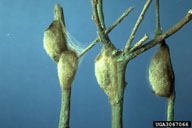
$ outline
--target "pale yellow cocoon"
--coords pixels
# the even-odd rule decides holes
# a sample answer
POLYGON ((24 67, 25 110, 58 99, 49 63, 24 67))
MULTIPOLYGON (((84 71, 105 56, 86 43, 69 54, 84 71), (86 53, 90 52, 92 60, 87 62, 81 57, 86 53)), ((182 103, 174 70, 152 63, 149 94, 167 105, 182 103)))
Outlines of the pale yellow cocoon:
POLYGON ((117 66, 116 59, 111 56, 108 56, 105 52, 104 50, 103 50, 100 55, 97 56, 95 60, 95 73, 97 80, 97 81, 100 86, 104 91, 106 94, 110 99, 111 101, 114 97, 115 98, 117 91, 117 83, 118 79, 117 66))
POLYGON ((51 24, 48 29, 45 30, 44 35, 44 47, 47 53, 51 58, 53 60, 56 62, 58 62, 62 51, 68 50, 67 49, 66 38, 64 33, 63 32, 61 24, 59 20, 54 20, 51 24))
POLYGON ((171 62, 170 56, 169 49, 167 44, 161 44, 160 48, 159 49, 155 55, 153 57, 150 64, 149 71, 149 80, 152 87, 153 91, 154 94, 162 97, 169 97, 172 92, 174 85, 174 74, 171 62))
POLYGON ((70 88, 76 72, 78 65, 78 59, 75 52, 69 50, 64 52, 61 55, 60 59, 58 63, 58 75, 60 83, 61 88, 64 89, 68 89, 70 88))

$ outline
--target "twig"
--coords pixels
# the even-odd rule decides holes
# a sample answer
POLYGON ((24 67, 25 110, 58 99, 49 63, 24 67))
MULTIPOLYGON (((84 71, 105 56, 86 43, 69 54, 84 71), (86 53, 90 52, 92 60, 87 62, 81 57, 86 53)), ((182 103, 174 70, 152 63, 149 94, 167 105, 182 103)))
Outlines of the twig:
POLYGON ((103 5, 102 2, 103 4, 102 0, 98 0, 97 9, 99 19, 102 29, 105 30, 106 29, 105 26, 103 13, 102 8, 103 8, 102 5, 103 5))
POLYGON ((130 53, 129 54, 126 59, 130 59, 129 60, 134 58, 147 50, 151 48, 160 42, 164 40, 170 36, 172 35, 179 30, 192 19, 192 9, 190 9, 185 17, 179 22, 174 26, 161 35, 158 36, 154 39, 150 41, 141 47, 135 50, 130 53))
MULTIPOLYGON (((111 26, 105 31, 105 34, 107 34, 111 32, 119 23, 121 23, 122 20, 132 11, 134 7, 131 7, 125 11, 111 26)), ((83 55, 96 44, 99 42, 99 37, 97 37, 92 43, 79 54, 78 57, 79 58, 83 55)))
POLYGON ((136 32, 141 22, 144 18, 144 15, 148 8, 152 0, 147 0, 141 13, 140 16, 139 16, 137 21, 135 25, 129 38, 127 42, 125 47, 125 51, 128 51, 130 47, 131 43, 134 38, 136 32))
POLYGON ((134 8, 135 7, 131 7, 125 11, 112 25, 106 30, 106 33, 112 32, 110 31, 116 26, 129 14, 134 8))
MULTIPOLYGON (((103 11, 102 6, 102 0, 92 0, 93 16, 93 18, 96 24, 98 30, 98 34, 101 42, 103 43, 105 48, 110 48, 108 47, 113 48, 114 48, 114 46, 111 42, 108 36, 109 35, 105 33, 105 27, 103 29, 102 25, 103 24, 104 24, 103 11)), ((105 25, 103 25, 104 27, 105 25)))
POLYGON ((99 37, 97 37, 92 43, 79 54, 78 57, 79 58, 82 56, 90 49, 96 44, 99 42, 99 37))
POLYGON ((103 30, 101 26, 101 23, 99 19, 97 8, 97 4, 98 4, 97 0, 91 0, 93 11, 93 17, 95 18, 93 18, 95 22, 99 33, 102 33, 102 29, 103 30))
POLYGON ((176 95, 175 90, 174 88, 172 93, 168 99, 168 103, 167 116, 167 121, 173 121, 174 119, 174 106, 176 95))
POLYGON ((156 0, 156 28, 154 36, 154 38, 157 37, 157 36, 162 34, 162 31, 160 25, 160 20, 159 7, 159 0, 156 0))
POLYGON ((123 110, 123 102, 120 103, 112 105, 112 128, 122 128, 123 126, 122 116, 123 110))
MULTIPOLYGON (((70 78, 70 80, 73 80, 73 76, 68 75, 74 71, 70 72, 72 71, 69 69, 71 71, 67 71, 65 70, 65 72, 68 72, 67 76, 63 72, 64 69, 62 68, 58 68, 58 71, 60 83, 62 91, 61 104, 60 113, 59 128, 69 128, 70 114, 70 103, 71 91, 71 87, 68 89, 63 89, 62 84, 64 83, 60 82, 63 81, 67 82, 65 84, 70 84, 67 86, 71 86, 71 83, 68 83, 69 79, 68 82, 65 77, 71 77, 70 78), (66 80, 61 80, 61 79, 65 79, 66 80)), ((64 41, 60 40, 61 41, 63 41, 60 43, 67 43, 66 37, 66 31, 64 19, 63 11, 62 7, 58 4, 56 4, 54 8, 54 20, 55 20, 59 21, 61 25, 62 31, 64 37, 64 41)), ((60 55, 59 64, 58 62, 58 67, 65 65, 66 66, 69 60, 65 60, 64 64, 61 58, 62 58, 60 55)), ((70 56, 67 58, 71 58, 70 54, 66 54, 66 56, 70 56)), ((56 33, 54 34, 58 34, 60 33, 56 33)), ((64 52, 63 50, 62 52, 64 52)), ((74 61, 73 63, 75 63, 74 61)))
POLYGON ((69 89, 62 90, 61 103, 60 118, 59 123, 59 127, 57 128, 69 128, 70 114, 70 106, 71 92, 71 88, 69 89))
MULTIPOLYGON (((175 95, 175 88, 173 88, 173 90, 169 98, 168 99, 167 117, 167 121, 173 121, 174 119, 174 109, 175 95)), ((161 35, 162 31, 160 25, 160 21, 159 6, 159 0, 156 0, 156 30, 154 35, 154 39, 155 38, 160 35, 161 35)), ((171 128, 173 127, 169 127, 167 128, 171 128)), ((163 43, 165 42, 164 40, 163 43)))
POLYGON ((144 41, 145 42, 148 38, 148 34, 147 36, 146 33, 142 39, 139 39, 141 40, 137 42, 130 50, 130 52, 136 49, 142 45, 144 41))

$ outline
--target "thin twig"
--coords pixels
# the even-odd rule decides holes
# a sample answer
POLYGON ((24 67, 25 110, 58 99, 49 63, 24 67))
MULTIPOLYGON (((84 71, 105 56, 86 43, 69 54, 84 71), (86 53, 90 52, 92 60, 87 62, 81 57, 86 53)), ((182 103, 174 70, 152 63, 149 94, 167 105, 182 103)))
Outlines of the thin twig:
MULTIPOLYGON (((98 34, 101 42, 103 43, 105 48, 110 48, 108 47, 114 48, 114 46, 111 42, 108 36, 109 35, 105 33, 105 27, 103 29, 102 25, 103 24, 104 24, 103 11, 102 6, 102 0, 92 0, 93 16, 95 22, 98 30, 98 34)), ((104 27, 105 25, 103 25, 104 27)))
MULTIPOLYGON (((173 121, 174 119, 174 110, 175 96, 175 87, 172 92, 170 98, 169 96, 168 101, 167 116, 167 121, 173 121)), ((156 29, 154 34, 154 38, 158 37, 157 36, 161 35, 162 32, 160 24, 160 20, 159 5, 159 0, 156 0, 156 29)), ((167 128, 171 128, 173 127, 169 127, 167 128)), ((163 43, 165 42, 164 40, 163 43)))
POLYGON ((79 54, 78 57, 79 58, 82 56, 89 50, 96 44, 99 42, 99 37, 97 37, 92 43, 79 54))
MULTIPOLYGON (((122 20, 132 11, 134 7, 131 7, 125 11, 111 26, 105 31, 105 34, 107 34, 111 32, 119 23, 121 23, 122 20)), ((99 37, 97 37, 92 43, 79 54, 78 57, 79 58, 82 56, 90 49, 96 44, 99 42, 99 37)))
MULTIPOLYGON (((167 116, 167 121, 173 121, 174 119, 174 107, 176 95, 175 88, 172 93, 168 99, 168 103, 167 116)), ((167 127, 170 128, 172 127, 167 127)))
POLYGON ((162 34, 162 31, 160 25, 160 20, 159 7, 159 0, 156 0, 156 28, 154 36, 155 39, 157 36, 162 34))
POLYGON ((137 21, 135 25, 129 38, 127 42, 125 47, 125 51, 128 51, 132 42, 132 41, 134 38, 136 32, 141 22, 144 18, 144 15, 148 8, 152 0, 147 0, 141 13, 140 16, 139 16, 137 21))
POLYGON ((106 30, 105 26, 103 13, 102 8, 103 8, 102 5, 103 5, 102 2, 103 4, 102 0, 98 0, 97 9, 99 19, 101 26, 104 31, 106 30))
POLYGON ((71 87, 70 89, 66 89, 62 90, 61 101, 61 107, 60 114, 59 127, 57 128, 69 128, 70 114, 70 106, 71 92, 71 87))
POLYGON ((130 59, 129 60, 134 58, 147 50, 151 48, 157 44, 164 40, 175 33, 179 30, 186 24, 191 20, 192 20, 192 9, 190 9, 185 17, 179 22, 171 28, 161 35, 158 36, 154 39, 150 41, 144 45, 135 50, 134 50, 130 53, 129 54, 126 59, 130 59))
POLYGON ((144 37, 139 40, 130 50, 130 52, 136 49, 142 45, 144 41, 145 42, 148 38, 148 35, 146 34, 145 33, 144 37))
POLYGON ((125 11, 112 25, 107 29, 106 33, 112 32, 110 31, 116 26, 129 14, 134 8, 135 7, 131 7, 125 11))
POLYGON ((95 22, 99 33, 102 33, 102 29, 103 30, 101 26, 101 25, 98 14, 97 8, 97 4, 98 4, 97 0, 91 0, 93 11, 93 17, 95 18, 93 18, 95 22))

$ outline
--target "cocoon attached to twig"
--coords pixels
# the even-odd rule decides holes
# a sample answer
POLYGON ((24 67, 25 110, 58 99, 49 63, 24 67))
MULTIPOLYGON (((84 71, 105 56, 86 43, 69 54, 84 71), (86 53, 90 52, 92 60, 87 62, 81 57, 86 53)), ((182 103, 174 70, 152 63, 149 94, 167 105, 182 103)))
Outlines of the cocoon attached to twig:
POLYGON ((67 49, 66 38, 64 32, 63 33, 61 22, 58 20, 54 20, 51 24, 48 29, 45 30, 44 35, 44 47, 47 53, 51 58, 53 60, 56 62, 58 62, 62 51, 68 50, 67 49))
POLYGON ((174 86, 174 74, 172 66, 171 61, 169 50, 169 48, 167 44, 165 44, 165 40, 164 42, 160 44, 160 47, 153 57, 150 64, 149 71, 149 80, 152 87, 153 93, 156 95, 163 97, 169 97, 171 94, 173 90, 174 86))
POLYGON ((104 91, 109 98, 109 100, 113 100, 114 99, 117 92, 117 80, 118 82, 117 64, 116 59, 112 56, 107 55, 104 49, 100 54, 100 55, 97 56, 95 60, 95 73, 97 80, 97 81, 100 86, 104 91))
POLYGON ((78 59, 75 52, 69 50, 64 52, 63 52, 60 57, 60 59, 58 63, 58 75, 60 83, 61 88, 64 89, 68 89, 70 88, 76 72, 78 64, 78 59))

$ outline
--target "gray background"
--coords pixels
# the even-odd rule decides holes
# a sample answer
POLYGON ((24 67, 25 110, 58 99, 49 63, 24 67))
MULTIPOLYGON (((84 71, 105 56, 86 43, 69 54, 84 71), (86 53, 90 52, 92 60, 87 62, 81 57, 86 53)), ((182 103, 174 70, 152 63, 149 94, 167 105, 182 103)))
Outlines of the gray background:
MULTIPOLYGON (((43 47, 43 32, 53 20, 53 8, 55 3, 59 3, 64 7, 65 21, 67 29, 80 43, 83 48, 92 42, 97 36, 96 24, 91 20, 92 10, 90 0, 19 0, 15 1, 11 0, 1 0, 0 3, 0 92, 0 128, 55 128, 58 126, 60 107, 60 89, 57 74, 57 69, 56 65, 49 57, 46 53, 43 47)), ((111 109, 107 97, 98 85, 94 73, 94 60, 100 51, 102 45, 99 43, 84 56, 80 64, 74 81, 72 86, 71 107, 71 118, 70 122, 71 128, 111 128, 111 109)), ((150 60, 157 49, 157 46, 132 60, 127 66, 126 79, 128 83, 125 92, 123 120, 124 128, 151 128, 153 120, 166 120, 167 99, 158 97, 152 94, 148 79, 148 69, 150 60)), ((192 63, 191 59, 192 51, 192 21, 186 25, 177 33, 166 40, 170 47, 172 61, 176 78, 176 91, 177 95, 175 105, 175 120, 192 120, 192 99, 192 63)), ((135 7, 131 14, 117 27, 109 35, 116 47, 120 49, 124 48, 126 42, 136 21, 138 16, 141 11, 146 0, 104 0, 104 10, 105 22, 107 27, 115 21, 125 10, 131 6, 135 7)), ((164 0, 160 1, 161 25, 164 31, 170 28, 184 17, 192 6, 192 0, 164 0)), ((152 40, 155 27, 155 1, 153 1, 145 16, 145 18, 136 34, 134 43, 138 41, 144 34, 148 34, 152 40)))

